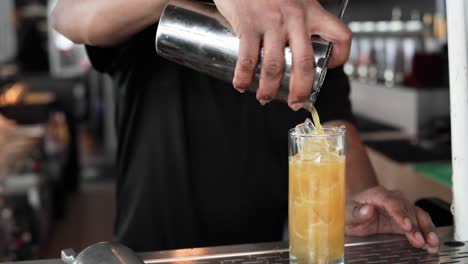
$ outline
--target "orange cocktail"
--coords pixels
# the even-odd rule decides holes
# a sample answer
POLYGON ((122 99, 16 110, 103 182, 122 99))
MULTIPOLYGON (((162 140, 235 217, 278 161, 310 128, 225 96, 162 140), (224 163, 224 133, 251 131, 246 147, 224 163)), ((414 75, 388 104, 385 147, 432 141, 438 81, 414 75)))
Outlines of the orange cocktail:
POLYGON ((344 249, 345 197, 345 131, 343 127, 324 127, 320 134, 315 130, 311 131, 291 130, 289 140, 290 155, 289 160, 289 227, 290 255, 292 262, 302 264, 343 263, 344 249))

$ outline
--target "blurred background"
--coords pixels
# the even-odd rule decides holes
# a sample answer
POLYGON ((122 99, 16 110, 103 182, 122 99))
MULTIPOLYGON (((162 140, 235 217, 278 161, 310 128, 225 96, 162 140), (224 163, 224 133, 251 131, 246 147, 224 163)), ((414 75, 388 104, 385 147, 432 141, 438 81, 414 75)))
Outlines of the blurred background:
MULTIPOLYGON (((73 248, 78 251, 95 242, 112 240, 114 205, 114 159, 116 151, 116 138, 114 128, 114 93, 112 81, 91 68, 83 46, 76 45, 50 28, 48 15, 55 1, 39 0, 0 0, 0 261, 57 258, 62 248, 73 248)), ((350 59, 344 68, 350 79, 352 90, 351 99, 359 128, 381 183, 388 188, 402 190, 408 198, 430 212, 436 225, 452 225, 448 206, 451 202, 450 121, 445 0, 352 0, 344 19, 354 33, 350 59)), ((332 11, 337 11, 339 1, 328 0, 323 4, 332 11)))

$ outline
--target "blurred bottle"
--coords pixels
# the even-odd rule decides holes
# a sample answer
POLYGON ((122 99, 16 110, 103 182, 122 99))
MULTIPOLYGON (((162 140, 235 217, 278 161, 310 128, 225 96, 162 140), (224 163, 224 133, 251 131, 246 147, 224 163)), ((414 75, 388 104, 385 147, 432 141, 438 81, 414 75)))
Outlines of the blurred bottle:
POLYGON ((390 36, 386 40, 386 68, 384 74, 384 78, 386 86, 392 86, 396 84, 402 83, 404 75, 404 57, 402 43, 400 36, 403 32, 404 28, 404 24, 401 20, 402 12, 400 7, 397 6, 392 9, 392 20, 389 24, 389 32, 390 36))
POLYGON ((376 84, 378 80, 378 76, 377 57, 377 51, 375 43, 375 39, 372 39, 372 43, 370 51, 369 60, 368 71, 367 82, 368 82, 372 84, 376 84))
POLYGON ((357 75, 359 80, 366 83, 369 79, 369 72, 371 65, 371 60, 373 45, 373 39, 372 34, 375 29, 375 22, 361 22, 362 32, 362 36, 359 40, 359 53, 357 71, 357 75))
POLYGON ((405 23, 405 32, 407 32, 407 36, 403 40, 404 65, 404 71, 405 77, 412 74, 412 70, 413 59, 416 53, 422 52, 424 47, 422 32, 424 27, 421 19, 421 15, 419 10, 412 10, 411 13, 411 19, 405 23))
POLYGON ((387 21, 379 21, 376 25, 376 37, 374 41, 374 48, 376 57, 375 57, 377 73, 377 80, 381 83, 384 79, 384 75, 386 67, 387 62, 386 53, 386 40, 389 29, 389 22, 387 21))
POLYGON ((349 58, 347 62, 345 63, 344 68, 344 72, 347 74, 349 78, 353 79, 357 77, 357 70, 359 63, 359 56, 360 52, 359 43, 360 40, 359 35, 361 32, 361 24, 358 22, 351 22, 349 25, 350 30, 353 32, 353 37, 351 45, 349 58))

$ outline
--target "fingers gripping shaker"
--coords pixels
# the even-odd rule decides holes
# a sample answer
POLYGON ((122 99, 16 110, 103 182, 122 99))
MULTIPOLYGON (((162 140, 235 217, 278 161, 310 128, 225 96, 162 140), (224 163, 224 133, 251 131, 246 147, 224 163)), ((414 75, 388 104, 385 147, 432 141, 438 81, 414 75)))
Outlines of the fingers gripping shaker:
MULTIPOLYGON (((155 43, 157 53, 161 56, 192 69, 206 74, 212 77, 229 82, 233 81, 239 48, 239 40, 227 21, 217 10, 216 5, 191 1, 178 1, 167 4, 162 13, 158 27, 155 43)), ((314 36, 311 41, 315 54, 315 79, 313 85, 313 91, 310 98, 314 103, 326 76, 327 70, 326 66, 332 49, 332 44, 314 36)), ((279 92, 278 99, 287 100, 292 62, 292 54, 290 48, 286 47, 284 51, 285 61, 285 70, 279 92)), ((253 81, 248 90, 256 91, 258 87, 262 65, 262 51, 253 81)), ((340 12, 340 19, 344 12, 348 0, 344 0, 340 12)))

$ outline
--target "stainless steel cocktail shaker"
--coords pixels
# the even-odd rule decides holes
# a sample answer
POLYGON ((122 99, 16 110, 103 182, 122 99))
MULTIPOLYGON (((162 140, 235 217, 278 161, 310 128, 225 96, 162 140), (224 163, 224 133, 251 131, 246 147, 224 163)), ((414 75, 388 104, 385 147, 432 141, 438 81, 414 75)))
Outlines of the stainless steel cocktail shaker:
MULTIPOLYGON (((239 40, 226 20, 217 10, 213 4, 202 3, 194 1, 178 1, 167 4, 161 16, 155 42, 157 52, 161 56, 218 79, 231 82, 234 76, 235 68, 238 56, 239 40)), ((313 92, 311 99, 314 101, 324 80, 326 73, 326 65, 331 49, 330 43, 315 39, 312 44, 315 51, 316 71, 313 92)), ((285 71, 278 97, 283 100, 287 99, 292 61, 291 48, 285 47, 285 71)), ((253 82, 249 90, 254 91, 258 88, 261 69, 261 57, 253 82)))

